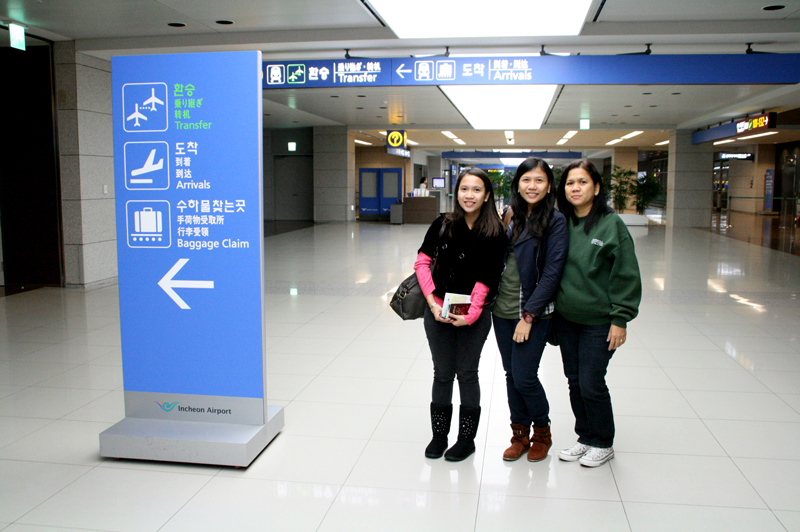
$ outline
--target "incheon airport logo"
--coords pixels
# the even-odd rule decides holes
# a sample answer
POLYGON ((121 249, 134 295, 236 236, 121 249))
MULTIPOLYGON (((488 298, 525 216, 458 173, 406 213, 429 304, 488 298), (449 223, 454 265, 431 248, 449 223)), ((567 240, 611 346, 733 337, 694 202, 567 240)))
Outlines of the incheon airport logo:
POLYGON ((163 411, 167 412, 171 412, 179 402, 173 402, 171 403, 159 401, 155 401, 163 411))

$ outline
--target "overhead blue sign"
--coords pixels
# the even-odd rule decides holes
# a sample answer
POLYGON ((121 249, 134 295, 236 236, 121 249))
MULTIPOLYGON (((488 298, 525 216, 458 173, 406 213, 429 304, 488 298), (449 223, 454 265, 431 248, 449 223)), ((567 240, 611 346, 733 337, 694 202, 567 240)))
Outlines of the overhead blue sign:
POLYGON ((513 56, 503 57, 445 57, 323 60, 265 61, 263 88, 268 89, 370 86, 465 85, 550 84, 628 85, 633 84, 800 84, 800 54, 727 54, 717 55, 513 56))
MULTIPOLYGON (((233 423, 264 424, 265 392, 262 317, 262 205, 261 54, 257 52, 114 57, 112 62, 118 261, 124 387, 127 417, 233 423)), ((301 71, 293 70, 294 80, 300 80, 301 71)))

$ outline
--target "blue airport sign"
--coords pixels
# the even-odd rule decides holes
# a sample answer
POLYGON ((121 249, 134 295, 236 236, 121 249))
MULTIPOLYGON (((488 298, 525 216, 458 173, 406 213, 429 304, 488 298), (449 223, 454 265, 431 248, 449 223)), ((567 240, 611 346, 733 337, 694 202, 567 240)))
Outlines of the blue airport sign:
POLYGON ((499 57, 444 57, 322 60, 264 61, 263 89, 440 85, 575 84, 605 85, 650 84, 800 84, 800 54, 727 54, 714 55, 515 56, 499 57))
MULTIPOLYGON (((112 68, 118 262, 123 370, 127 417, 263 424, 265 388, 263 359, 262 176, 261 53, 257 52, 133 56, 113 57, 112 68)), ((308 69, 292 69, 292 79, 308 81, 308 69)))

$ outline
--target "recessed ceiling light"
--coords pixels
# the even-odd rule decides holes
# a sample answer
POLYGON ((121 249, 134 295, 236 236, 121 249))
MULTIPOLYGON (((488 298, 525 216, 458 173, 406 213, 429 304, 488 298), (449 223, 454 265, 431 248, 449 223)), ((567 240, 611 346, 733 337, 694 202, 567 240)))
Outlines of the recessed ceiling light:
POLYGON ((659 107, 656 105, 651 105, 648 107, 653 108, 659 107))
POLYGON ((565 139, 569 139, 576 135, 578 132, 579 131, 570 130, 572 131, 568 131, 564 136, 565 139))
MULTIPOLYGON (((540 36, 567 35, 578 35, 582 29, 593 0, 574 0, 559 2, 533 2, 522 0, 498 0, 492 3, 492 10, 481 10, 481 36, 486 38, 495 37, 526 37, 531 35, 531 21, 536 21, 536 33, 540 36), (507 13, 513 13, 514 17, 509 17, 507 13)), ((427 0, 408 0, 404 2, 393 0, 370 0, 370 4, 400 39, 421 38, 463 38, 465 28, 474 25, 475 19, 472 9, 454 9, 451 2, 431 2, 427 0), (421 18, 418 14, 423 12, 425 16, 421 18), (443 19, 449 23, 442 24, 443 19)))
POLYGON ((606 145, 612 145, 616 144, 620 142, 622 142, 623 139, 615 139, 611 141, 606 143, 606 145))
POLYGON ((737 139, 725 139, 727 140, 722 140, 714 142, 713 145, 725 144, 726 143, 734 142, 737 139))
POLYGON ((379 134, 386 136, 387 135, 387 131, 379 131, 379 134))
POLYGON ((766 136, 777 134, 780 133, 777 131, 772 131, 774 132, 769 132, 752 135, 744 137, 739 137, 735 140, 744 140, 749 139, 766 136))
POLYGON ((465 145, 466 143, 466 142, 458 138, 455 138, 454 141, 455 142, 461 145, 465 145))
POLYGON ((357 110, 362 110, 365 108, 363 107, 356 107, 357 110))
POLYGON ((187 25, 184 23, 177 22, 174 22, 166 24, 171 27, 175 27, 177 28, 184 27, 187 25))
POLYGON ((675 92, 670 94, 674 95, 680 95, 683 93, 679 92, 675 92))
POLYGON ((669 144, 670 141, 668 140, 654 144, 657 146, 659 146, 669 144))
POLYGON ((507 144, 512 145, 516 144, 515 143, 515 139, 511 138, 506 138, 507 144))
POLYGON ((358 139, 354 139, 354 142, 363 145, 367 145, 371 146, 372 144, 368 142, 363 141, 358 139))
POLYGON ((337 95, 330 95, 331 98, 339 98, 339 96, 337 95))
POLYGON ((440 89, 467 120, 474 129, 503 130, 527 130, 540 128, 558 86, 554 85, 441 85, 440 89), (519 106, 520 101, 526 102, 526 106, 519 106))
POLYGON ((566 138, 563 138, 558 141, 557 140, 557 145, 562 145, 566 143, 570 139, 566 138))
POLYGON ((589 130, 590 128, 590 119, 586 118, 584 119, 580 119, 579 124, 579 129, 584 130, 589 130))
POLYGON ((365 95, 357 95, 357 97, 361 98, 365 98, 367 96, 365 95))
POLYGON ((419 143, 407 138, 406 140, 407 144, 412 145, 419 145, 419 143))
POLYGON ((645 92, 641 94, 645 95, 652 95, 652 93, 650 92, 645 92))
POLYGON ((775 11, 784 9, 786 7, 783 5, 769 5, 762 8, 765 11, 775 11))
POLYGON ((386 109, 389 107, 384 106, 382 106, 378 108, 382 109, 386 109))
POLYGON ((223 25, 233 25, 234 23, 233 21, 229 20, 218 20, 217 19, 216 24, 223 25))
POLYGON ((505 131, 505 137, 508 139, 514 138, 514 131, 505 131))
POLYGON ((621 137, 623 139, 629 139, 643 133, 643 131, 634 131, 632 132, 627 134, 621 137))
POLYGON ((457 138, 457 136, 451 132, 449 131, 442 131, 441 133, 447 137, 451 139, 453 139, 457 138))
POLYGON ((626 105, 623 107, 627 108, 631 108, 633 106, 631 105, 626 105))

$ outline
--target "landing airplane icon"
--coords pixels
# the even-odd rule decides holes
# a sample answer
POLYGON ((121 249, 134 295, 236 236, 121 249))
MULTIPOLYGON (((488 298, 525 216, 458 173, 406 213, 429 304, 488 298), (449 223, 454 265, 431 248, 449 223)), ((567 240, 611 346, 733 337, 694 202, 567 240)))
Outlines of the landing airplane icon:
MULTIPOLYGON (((156 149, 152 149, 143 167, 131 171, 131 175, 135 176, 163 169, 164 158, 160 158, 158 162, 154 164, 154 158, 156 154, 156 149)), ((130 179, 131 184, 142 183, 152 183, 152 179, 130 179)))
POLYGON ((139 120, 139 119, 146 120, 148 119, 144 116, 144 115, 139 112, 138 104, 135 104, 135 112, 129 116, 128 115, 127 120, 135 119, 134 127, 140 127, 139 120))
POLYGON ((149 110, 152 111, 156 111, 156 103, 163 105, 165 103, 159 99, 155 95, 154 88, 151 88, 151 97, 143 102, 143 108, 147 108, 148 105, 150 105, 149 110))

